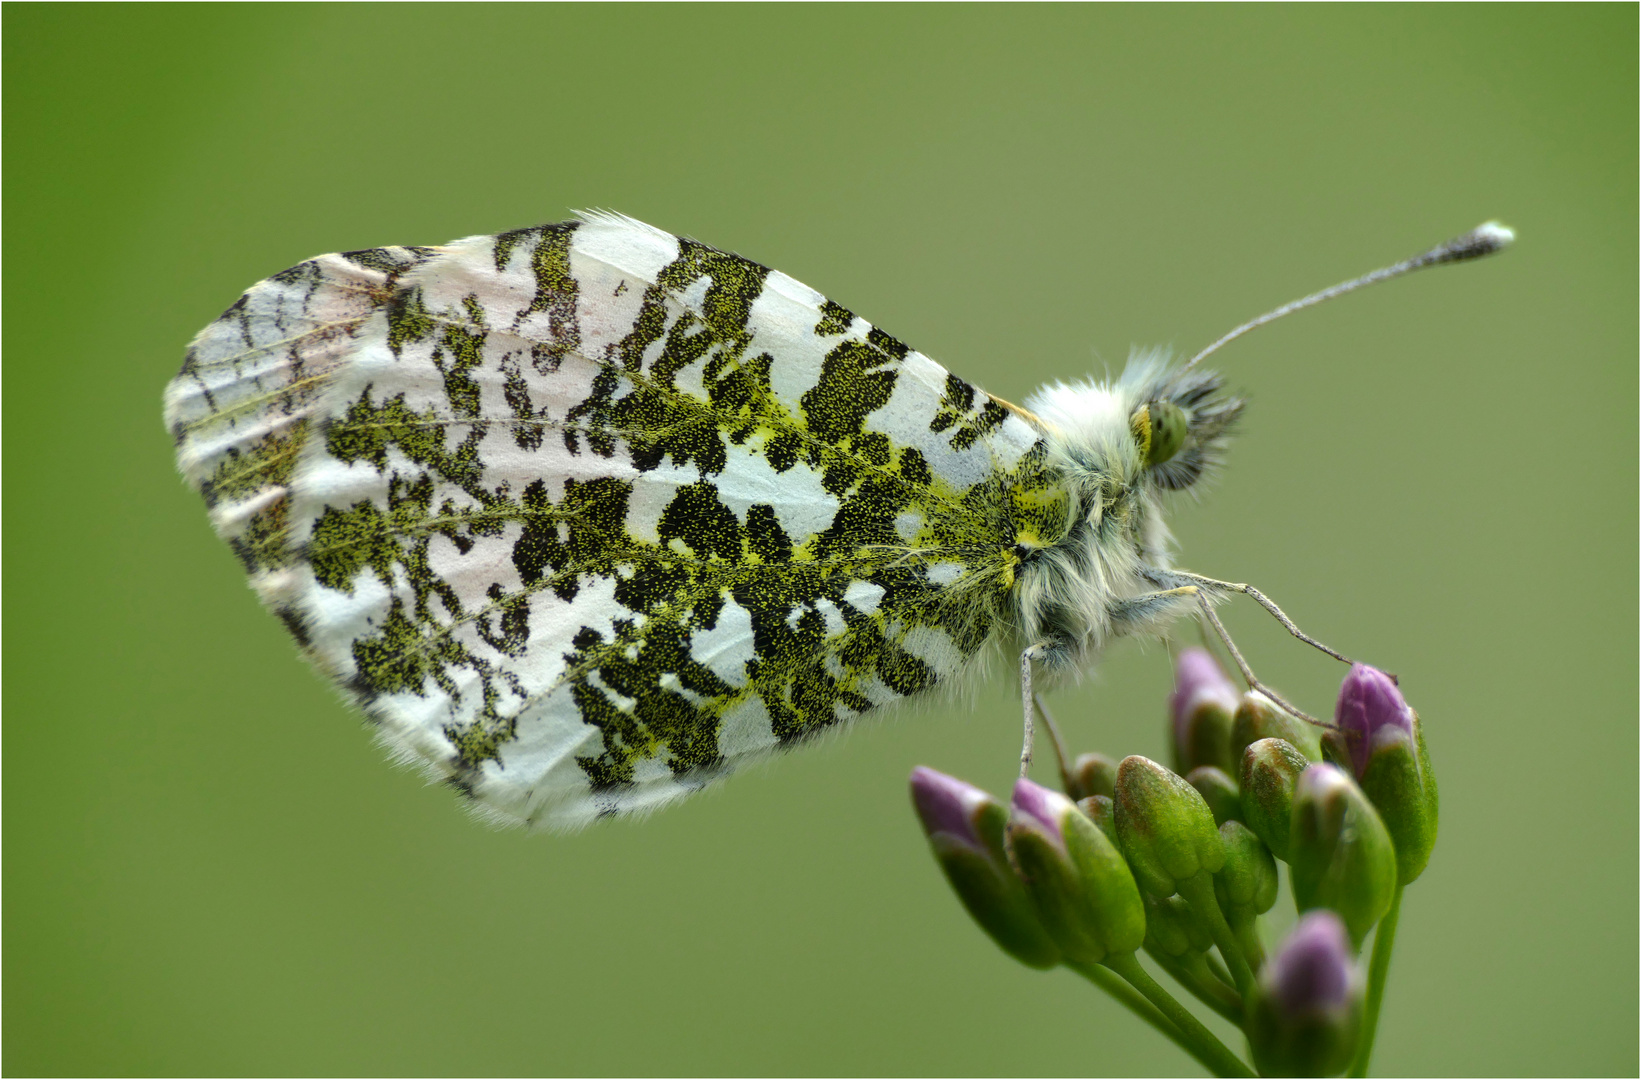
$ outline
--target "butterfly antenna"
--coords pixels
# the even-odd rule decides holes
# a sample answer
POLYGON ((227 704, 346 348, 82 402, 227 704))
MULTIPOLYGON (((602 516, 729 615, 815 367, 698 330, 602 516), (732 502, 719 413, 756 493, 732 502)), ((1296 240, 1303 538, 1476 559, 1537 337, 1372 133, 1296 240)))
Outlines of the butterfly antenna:
POLYGON ((1213 352, 1251 330, 1303 309, 1374 283, 1391 279, 1427 267, 1476 259, 1501 251, 1516 239, 1513 230, 1495 221, 1490 221, 1427 252, 1336 285, 1283 305, 1233 329, 1191 358, 1180 371, 1188 371, 1213 352))

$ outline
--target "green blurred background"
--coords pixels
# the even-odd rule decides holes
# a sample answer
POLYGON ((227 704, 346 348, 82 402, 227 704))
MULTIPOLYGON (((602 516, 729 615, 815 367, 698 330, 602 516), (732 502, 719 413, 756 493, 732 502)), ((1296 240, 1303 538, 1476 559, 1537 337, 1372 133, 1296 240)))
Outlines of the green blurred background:
MULTIPOLYGON (((1634 1074, 1637 1063, 1637 208, 1636 7, 130 7, 9 5, 4 11, 6 337, 5 464, 9 606, 4 925, 7 1073, 1171 1074, 1193 1063, 1072 975, 1019 969, 981 938, 946 889, 907 807, 906 772, 923 762, 1005 791, 1019 734, 1010 676, 765 766, 664 814, 562 837, 493 831, 464 814, 452 796, 384 763, 362 725, 301 662, 175 474, 158 402, 189 338, 255 280, 319 252, 487 233, 607 206, 786 270, 1003 397, 1123 362, 1131 343, 1195 347, 1260 311, 1498 217, 1522 234, 1506 257, 1391 283, 1266 329, 1216 358, 1253 401, 1228 473, 1176 516, 1184 566, 1258 584, 1322 639, 1395 671, 1425 719, 1443 791, 1442 837, 1430 869, 1408 894, 1375 1066, 1384 1073, 1634 1074)), ((1165 651, 1118 647, 1092 675, 1052 698, 1077 748, 1164 756, 1165 651)), ((1227 618, 1263 675, 1315 710, 1328 710, 1341 670, 1236 604, 1227 618)))

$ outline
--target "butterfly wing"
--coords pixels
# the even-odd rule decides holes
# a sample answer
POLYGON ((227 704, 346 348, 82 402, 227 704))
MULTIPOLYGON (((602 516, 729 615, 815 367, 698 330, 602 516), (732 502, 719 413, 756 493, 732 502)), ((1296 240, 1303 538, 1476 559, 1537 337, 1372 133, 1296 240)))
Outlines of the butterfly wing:
POLYGON ((441 248, 393 248, 320 257, 257 285, 196 340, 166 402, 183 472, 205 495, 214 523, 311 658, 355 697, 399 755, 424 763, 504 820, 572 827, 602 814, 648 809, 696 789, 746 761, 952 677, 1006 621, 1018 551, 1064 533, 1066 508, 1045 478, 1039 434, 1026 422, 925 357, 783 274, 622 217, 592 214, 582 220, 459 241, 441 248))

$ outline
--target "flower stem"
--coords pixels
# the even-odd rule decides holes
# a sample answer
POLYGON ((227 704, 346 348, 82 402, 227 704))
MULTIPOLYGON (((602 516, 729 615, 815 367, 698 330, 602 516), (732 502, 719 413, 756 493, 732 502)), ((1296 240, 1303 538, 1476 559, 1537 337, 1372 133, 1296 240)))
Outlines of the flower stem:
POLYGON ((1171 1021, 1182 1037, 1179 1044, 1217 1077, 1254 1077, 1254 1073, 1191 1013, 1154 981, 1139 963, 1133 952, 1109 955, 1101 962, 1105 967, 1117 973, 1171 1021))
POLYGON ((1360 1045, 1348 1076, 1355 1078, 1366 1077, 1373 1047, 1380 1010, 1398 922, 1403 887, 1399 882, 1394 891, 1390 908, 1379 924, 1375 936, 1371 958, 1360 1045))
POLYGON ((1194 1056, 1195 1050, 1172 1022, 1136 990, 1113 973, 1096 964, 1085 965, 1067 961, 1068 966, 1107 992, 1166 1037, 1194 1056))
POLYGON ((1259 937, 1256 917, 1248 910, 1235 911, 1227 920, 1252 970, 1256 973, 1263 967, 1265 958, 1262 944, 1259 937))
POLYGON ((1212 975, 1227 987, 1234 987, 1234 983, 1229 973, 1225 968, 1223 962, 1212 952, 1204 954, 1205 964, 1212 975))
POLYGON ((1193 911, 1205 923, 1231 974, 1238 992, 1245 997, 1249 994, 1253 979, 1251 971, 1242 950, 1218 905, 1211 874, 1202 870, 1197 875, 1178 883, 1179 894, 1190 904, 1193 911))
POLYGON ((1227 982, 1219 979, 1210 971, 1204 954, 1194 953, 1181 957, 1171 957, 1157 950, 1147 948, 1147 952, 1157 964, 1179 983, 1205 1004, 1233 1023, 1240 1026, 1244 1020, 1243 1004, 1241 998, 1227 982))

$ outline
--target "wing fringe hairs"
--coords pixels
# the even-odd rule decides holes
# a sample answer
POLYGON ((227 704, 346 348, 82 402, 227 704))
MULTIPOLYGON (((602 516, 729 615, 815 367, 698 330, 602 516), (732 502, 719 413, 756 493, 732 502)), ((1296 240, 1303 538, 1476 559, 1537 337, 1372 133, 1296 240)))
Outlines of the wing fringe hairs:
MULTIPOLYGON (((570 829, 602 815, 653 810, 761 757, 952 680, 997 641, 1063 633, 1066 660, 1083 657, 1114 631, 1111 598, 1138 587, 1130 548, 1161 559, 1167 540, 1127 429, 1136 393, 1197 393, 1205 417, 1220 400, 1212 375, 1182 391, 1161 366, 1111 387, 1062 388, 1044 395, 1036 423, 785 274, 617 215, 591 212, 579 220, 460 240, 441 247, 391 247, 319 256, 256 284, 194 340, 165 400, 182 474, 205 498, 213 524, 308 657, 372 718, 396 760, 415 762, 472 799, 488 819, 570 829)), ((1178 487, 1209 464, 1235 409, 1202 429, 1178 487)))

